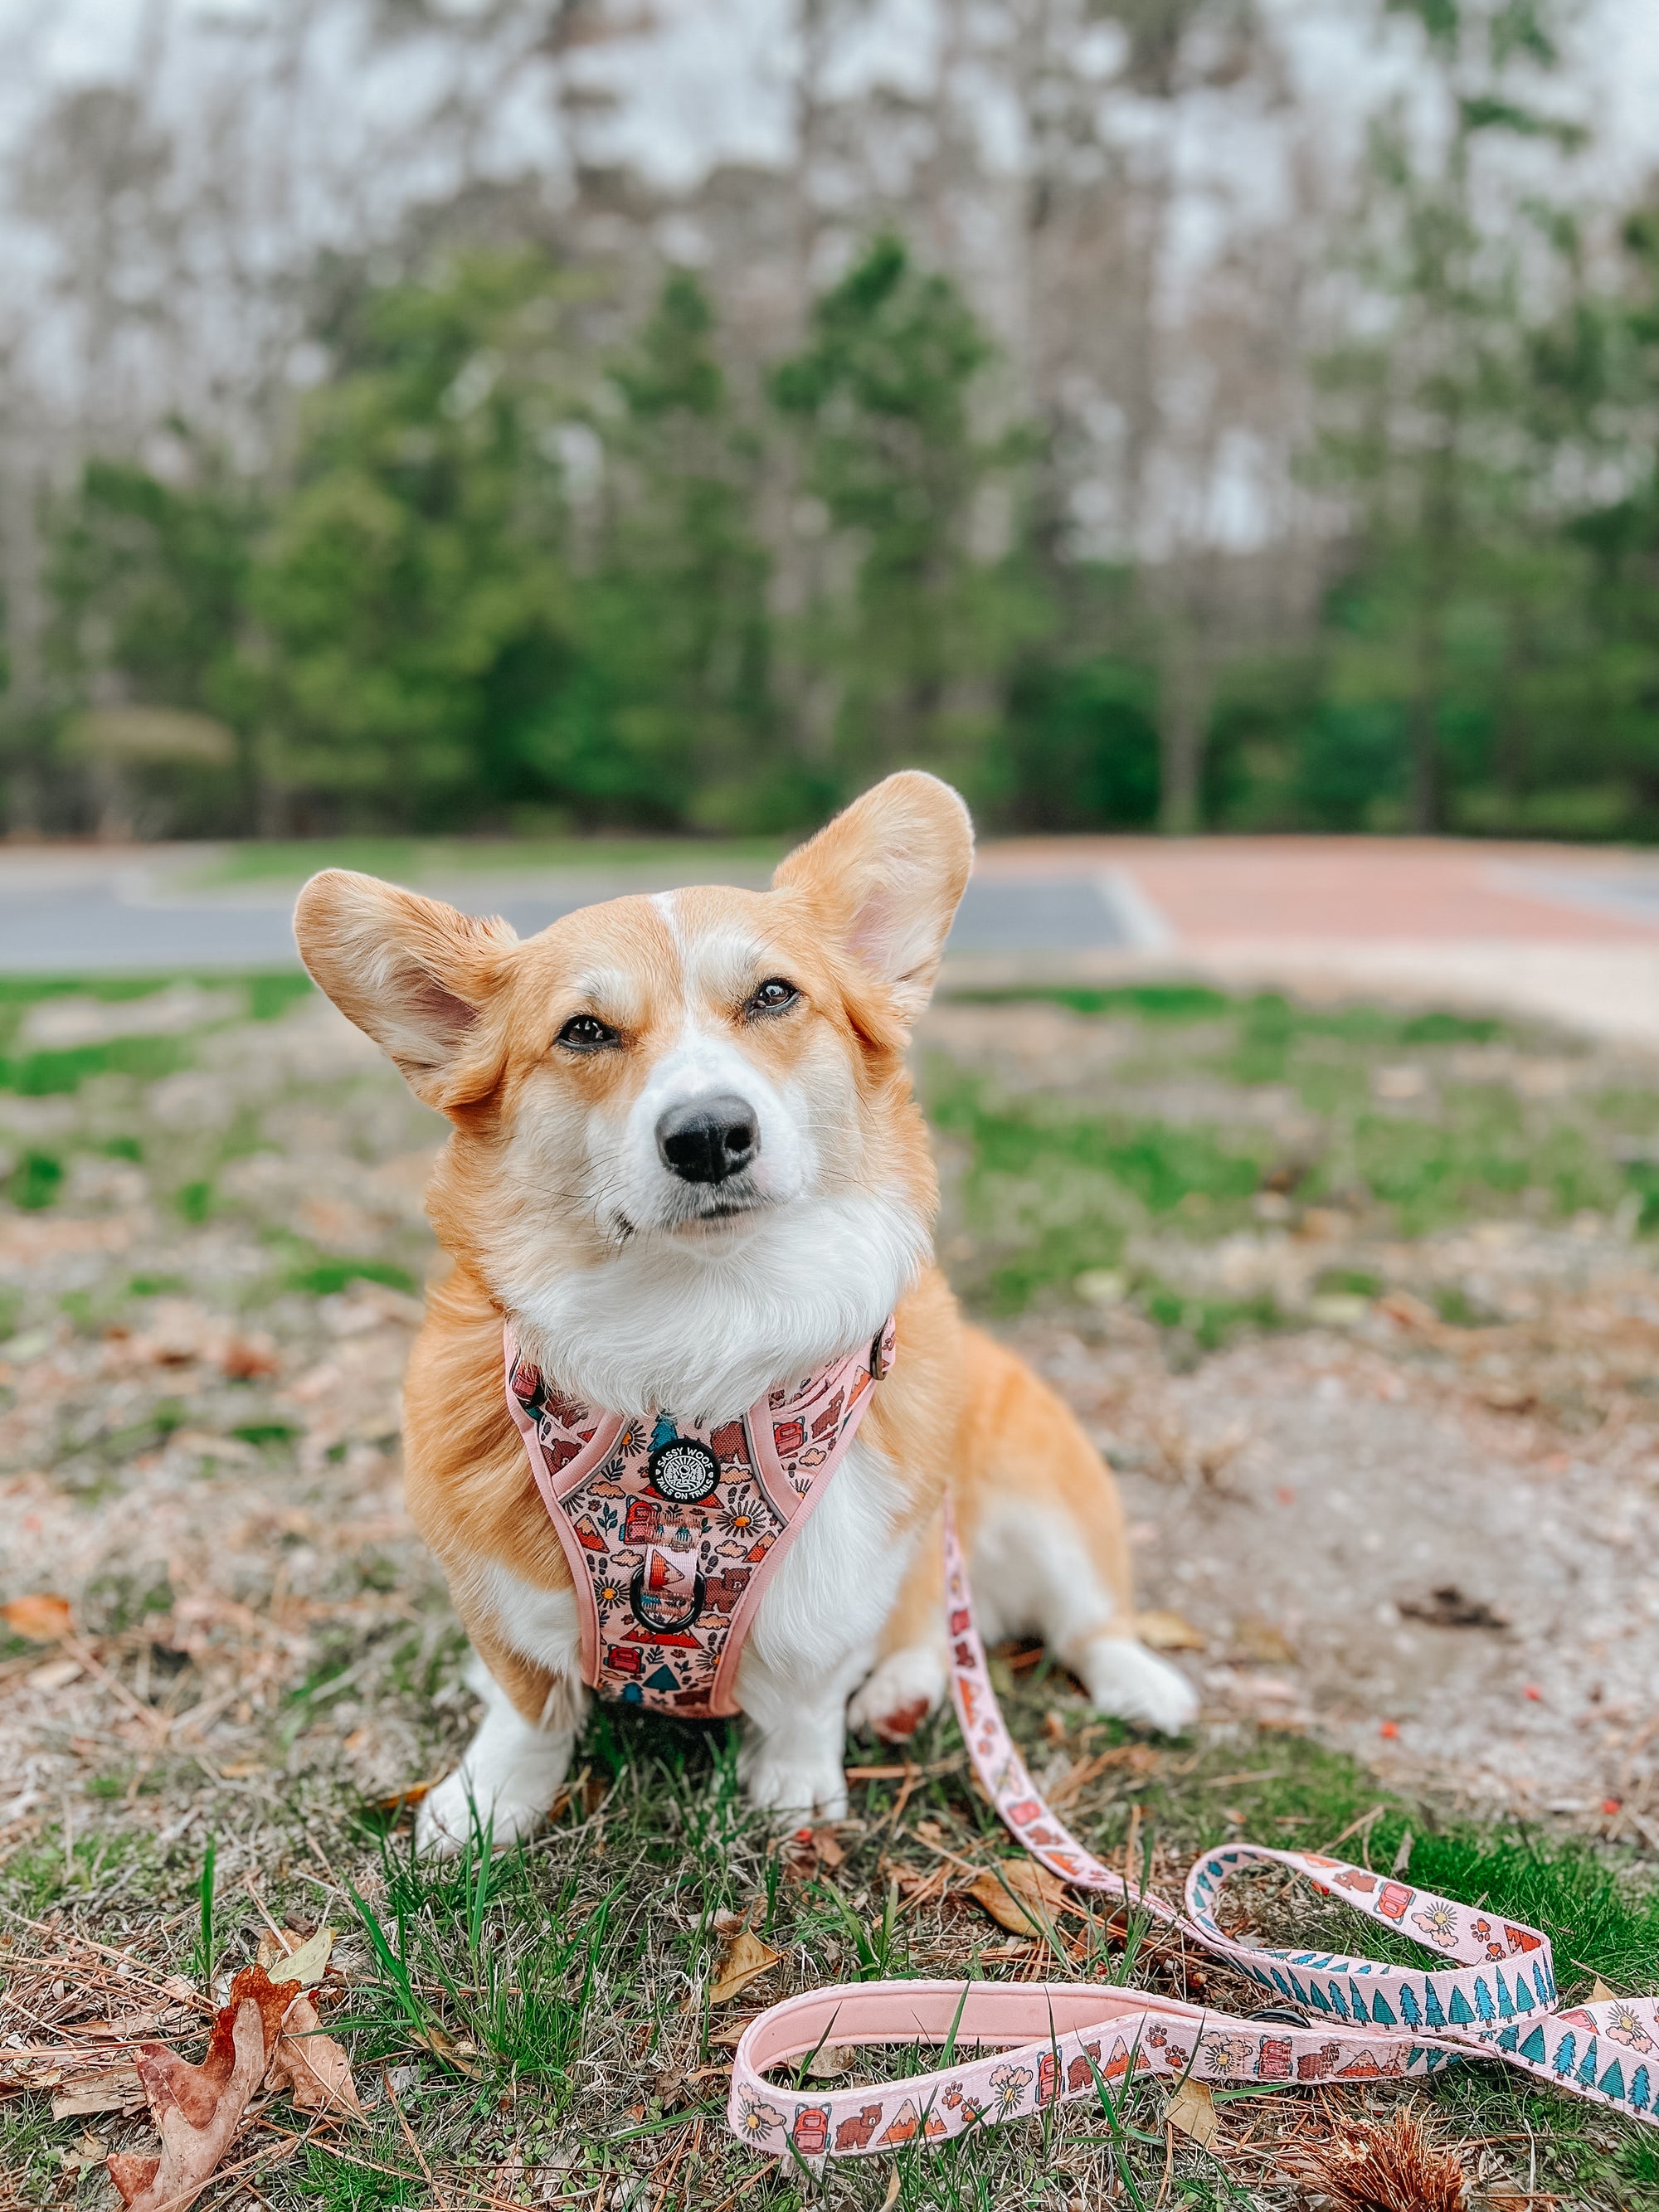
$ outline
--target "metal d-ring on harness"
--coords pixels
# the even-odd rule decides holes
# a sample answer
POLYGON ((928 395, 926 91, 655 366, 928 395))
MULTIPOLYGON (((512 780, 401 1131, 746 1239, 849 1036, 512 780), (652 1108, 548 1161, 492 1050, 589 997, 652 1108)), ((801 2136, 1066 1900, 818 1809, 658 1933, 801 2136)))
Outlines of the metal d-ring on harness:
POLYGON ((1261 2083, 1425 2078, 1460 2058, 1492 2057, 1653 2124, 1659 2081, 1659 1999, 1613 1999, 1560 2010, 1549 1941, 1540 1931, 1324 1856, 1231 1843, 1203 1855, 1188 1871, 1181 1908, 1139 1890, 1083 1847, 1044 1804, 1003 1723, 975 1621, 967 1572, 947 1510, 944 1538, 953 1699, 973 1766, 1009 1830, 1044 1866, 1078 1888, 1116 1898, 1223 1956, 1269 1993, 1279 2017, 1236 2018, 1121 1984, 896 1981, 834 1986, 787 2000, 750 2022, 735 2052, 728 2116, 733 2132, 758 2148, 814 2162, 948 2139, 1146 2075, 1261 2083), (1451 1962, 1425 1971, 1312 1948, 1257 1948, 1228 1936, 1215 1918, 1219 1891, 1241 1869, 1277 1864, 1451 1962), (943 2046, 950 2062, 923 2075, 828 2092, 769 2077, 827 2045, 943 2046))

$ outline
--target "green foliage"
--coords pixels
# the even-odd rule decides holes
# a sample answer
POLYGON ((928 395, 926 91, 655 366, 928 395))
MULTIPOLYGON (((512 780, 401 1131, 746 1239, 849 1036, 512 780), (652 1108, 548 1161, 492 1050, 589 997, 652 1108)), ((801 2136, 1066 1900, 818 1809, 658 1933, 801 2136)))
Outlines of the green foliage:
MULTIPOLYGON (((532 247, 437 257, 392 277, 348 273, 316 328, 328 369, 301 408, 283 476, 254 483, 186 426, 174 426, 166 471, 95 457, 50 516, 50 710, 10 750, 61 829, 113 818, 178 832, 353 833, 337 856, 397 876, 416 865, 411 832, 511 831, 548 841, 615 826, 781 839, 894 766, 929 765, 960 782, 988 825, 1047 830, 1146 828, 1159 818, 1170 654, 1154 634, 1159 576, 1079 556, 1056 528, 1066 455, 1013 413, 998 354, 961 289, 886 232, 811 304, 800 344, 781 362, 748 359, 695 276, 672 269, 632 331, 599 341, 592 289, 532 247), (72 757, 78 715, 111 702, 227 725, 234 761, 118 765, 72 757)), ((1439 103, 1443 131, 1409 129, 1404 110, 1381 117, 1338 278, 1354 312, 1314 368, 1316 415, 1301 472, 1349 518, 1310 635, 1273 649, 1212 647, 1201 805, 1212 827, 1601 837, 1659 835, 1659 223, 1645 202, 1623 224, 1620 258, 1589 252, 1578 206, 1542 198, 1514 162, 1573 143, 1550 0, 1397 0, 1422 31, 1415 102, 1439 103)), ((256 875, 283 863, 276 842, 230 866, 256 875)), ((1137 70, 1163 47, 1133 9, 1137 70)), ((258 981, 257 1005, 281 1012, 283 986, 258 981)), ((43 1057, 22 1086, 68 1080, 43 1057)))
POLYGON ((609 387, 619 404, 605 422, 608 482, 601 557, 576 586, 582 677, 550 712, 538 757, 552 792, 585 812, 744 832, 790 825, 809 817, 834 795, 782 747, 770 682, 769 561, 755 532, 763 452, 753 433, 740 426, 714 347, 714 311, 696 279, 683 270, 671 275, 635 345, 611 368, 609 387))
POLYGON ((854 784, 906 763, 942 768, 971 786, 998 719, 1001 674, 1018 648, 1044 628, 1043 610, 1012 561, 975 556, 976 502, 1008 480, 1019 451, 1011 438, 988 439, 977 424, 972 396, 991 356, 988 342, 963 295, 948 278, 916 269, 902 240, 888 233, 815 305, 808 346, 775 373, 771 389, 780 409, 803 425, 802 477, 831 526, 850 539, 856 562, 850 591, 833 591, 822 578, 801 624, 801 655, 836 694, 835 757, 854 784))
POLYGON ((314 394, 304 417, 294 490, 276 516, 252 576, 252 605, 272 639, 271 740, 278 778, 391 827, 446 828, 459 806, 539 795, 528 765, 544 699, 572 659, 568 576, 562 557, 565 496, 554 435, 569 401, 560 282, 539 255, 478 254, 422 279, 368 289, 352 306, 336 336, 336 376, 314 394))
POLYGON ((155 763, 122 771, 137 784, 117 802, 144 828, 159 823, 182 834, 221 833, 246 825, 255 806, 252 750, 258 681, 241 645, 253 550, 264 515, 259 490, 176 422, 169 432, 182 467, 167 480, 131 462, 93 457, 54 519, 48 582, 53 617, 47 652, 58 682, 70 698, 83 697, 106 668, 118 669, 125 702, 210 715, 241 734, 240 757, 233 763, 155 763))

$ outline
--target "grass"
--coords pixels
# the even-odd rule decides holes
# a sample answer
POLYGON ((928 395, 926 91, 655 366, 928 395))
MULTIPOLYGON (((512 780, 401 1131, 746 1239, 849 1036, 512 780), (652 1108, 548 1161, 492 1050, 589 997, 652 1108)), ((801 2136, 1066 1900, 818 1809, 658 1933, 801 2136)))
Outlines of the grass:
MULTIPOLYGON (((533 1844, 495 1855, 486 1833, 450 1862, 415 1861, 406 1830, 348 1802, 307 1814, 313 1848, 295 1861, 267 1853, 260 1877, 267 1907, 308 1925, 331 1891, 349 1978, 326 2025, 349 2041, 360 2083, 374 2094, 391 2068, 398 2101, 379 2093, 366 2124, 255 2178, 268 2206, 432 2201, 402 2127, 407 2122, 427 2166, 483 2181, 511 2156, 566 2177, 576 2202, 605 2201, 676 2166, 668 2205, 708 2206, 758 2175, 747 2200, 775 2212, 813 2201, 800 2175, 758 2165, 724 2133, 718 2032, 732 2014, 813 1981, 961 1971, 1007 1939, 968 1905, 907 1910, 906 1898, 940 1863, 919 1826, 970 1863, 994 1863, 1012 1848, 963 1772, 953 1720, 936 1717, 914 1750, 925 1775, 901 1808, 896 1783, 861 1786, 843 1862, 800 1876, 736 1784, 736 1733, 597 1712, 576 1756, 592 1783, 533 1844), (722 1947, 716 1913, 748 1911, 787 1963, 738 2006, 710 2010, 705 1990, 722 1947)), ((1115 1769, 1075 1812, 1076 1826, 1097 1851, 1121 1851, 1133 1822, 1155 1847, 1161 1883, 1194 1850, 1236 1833, 1241 1808, 1253 1838, 1325 1847, 1389 1867, 1408 1836, 1412 1880, 1547 1930, 1569 1998, 1600 1973, 1616 1990, 1647 1987, 1659 1942, 1659 1894, 1616 1856, 1573 1839, 1477 1828, 1387 1794, 1354 1762, 1303 1738, 1265 1735, 1254 1742, 1170 1748, 1115 1769)), ((1152 2204, 1165 2160, 1159 2091, 1127 2089, 1105 2113, 1085 2104, 975 2142, 900 2159, 898 2206, 1024 2208, 1056 2175, 1092 2203, 1115 2171, 1126 2201, 1152 2204)), ((1421 2092, 1449 2138, 1535 2138, 1539 2185, 1570 2202, 1644 2212, 1659 2206, 1659 2175, 1644 2134, 1600 2110, 1535 2089, 1492 2064, 1456 2066, 1421 2092)), ((194 1978, 240 1963, 263 1924, 227 1869, 224 1824, 215 1844, 149 1856, 155 1923, 178 1914, 181 1949, 194 1978)), ((86 1921, 132 1856, 52 1834, 4 1873, 14 1909, 86 1921)), ((1067 1681, 1045 1663, 1021 1677, 1007 1702, 1015 1732, 1035 1760, 1052 1747, 1054 1713, 1089 1748, 1127 1742, 1117 1725, 1093 1721, 1067 1681)), ((1251 1905, 1261 1936, 1419 1954, 1307 1892, 1264 1889, 1251 1905)), ((1261 1998, 1200 1951, 1144 1950, 1128 1978, 1228 2009, 1251 2011, 1261 1998)), ((1240 2174, 1182 2145, 1168 2201, 1194 2207, 1255 2202, 1240 2174)), ((835 2202, 872 2209, 885 2199, 890 2166, 836 2168, 835 2202)), ((41 2184, 85 2124, 40 2122, 26 2150, 41 2184)), ((1126 1962, 1095 1923, 1067 1975, 1122 1978, 1126 1962)), ((1257 2130, 1309 2109, 1290 2091, 1249 2106, 1257 2130)), ((882 2071, 925 2068, 928 2052, 888 2051, 882 2071)), ((17 2152, 16 2115, 0 2109, 0 2145, 17 2152)))
MULTIPOLYGON (((592 1711, 559 1814, 531 1843, 496 1855, 483 1835, 451 1863, 414 1861, 409 1816, 360 1791, 349 1743, 372 1722, 390 1729, 403 1781, 446 1771, 470 1720, 459 1632, 419 1553, 386 1524, 393 1469, 374 1424, 394 1419, 362 1369, 337 1429, 289 1386, 357 1357, 367 1300, 324 1306, 357 1283, 418 1291, 428 1246, 392 1211, 343 1216, 337 1252, 304 1206, 358 1193, 434 1133, 389 1074, 292 1073, 279 1036, 258 1066, 216 1024, 179 1038, 185 1062, 231 1091, 216 1122, 179 1127, 149 1106, 147 1077, 112 1066, 12 1110, 12 1205, 36 1182, 59 1212, 95 1176, 148 1193, 133 1241, 27 1282, 18 1317, 94 1377, 17 1462, 84 1547, 105 1520, 124 1533, 76 1592, 79 1628, 124 1692, 81 1736, 48 1705, 38 1748, 51 1785, 0 1837, 0 1972, 20 2004, 52 2014, 52 1956, 79 1930, 163 1974, 227 1972, 251 1958, 267 1911, 293 1927, 337 1926, 344 1976, 324 2024, 346 2042, 369 2111, 362 2125, 301 2128, 280 2099, 238 2148, 260 2162, 202 2201, 204 2212, 249 2200, 272 2212, 529 2203, 620 2212, 878 2212, 894 2177, 902 2212, 1056 2212, 1070 2203, 1203 2208, 1286 2203, 1285 2185, 1237 2143, 1317 2121, 1320 2107, 1297 2091, 1223 2101, 1223 2159, 1177 2142, 1166 2182, 1162 2093, 1145 2086, 949 2148, 834 2168, 828 2196, 726 2136, 723 2030, 760 2004, 830 1979, 1030 1971, 963 1892, 948 1859, 992 1867, 1015 1850, 967 1778, 952 1719, 932 1720, 912 1747, 919 1778, 859 1783, 836 1862, 778 1836, 743 1800, 734 1730, 592 1711), (282 1341, 283 1385, 161 1364, 143 1387, 119 1383, 120 1333, 159 1326, 156 1300, 190 1300, 282 1341), (731 1912, 744 1914, 783 1960, 732 2006, 708 1996, 731 1912), (222 1561, 148 1546, 136 1499, 182 1498, 222 1561), (185 1430, 233 1440, 240 1457, 179 1475, 185 1430), (260 1196, 259 1155, 311 1171, 260 1196), (207 1517, 222 1481, 234 1514, 207 1517)), ((1308 1242, 1315 1294, 1370 1301, 1390 1282, 1394 1243, 1516 1218, 1559 1226, 1659 1194, 1659 1108, 1644 1085, 1514 1026, 1160 985, 1052 994, 1065 1048, 1039 1070, 997 1056, 998 1000, 979 1000, 986 1046, 927 1066, 949 1196, 946 1253, 972 1303, 1001 1313, 1050 1306, 1085 1327, 1077 1277, 1109 1268, 1169 1357, 1299 1319, 1269 1291, 1227 1286, 1211 1262, 1237 1243, 1310 1236, 1321 1213, 1340 1215, 1348 1244, 1308 1242), (1405 1066, 1422 1082, 1390 1099, 1382 1072, 1405 1066)), ((1071 1680, 1046 1661, 1002 1678, 1011 1725, 1031 1763, 1119 1750, 1066 1814, 1102 1854, 1150 1846, 1165 1894, 1194 1851, 1231 1836, 1337 1850, 1386 1869, 1410 1841, 1413 1880, 1547 1929, 1566 1994, 1654 1986, 1659 1910, 1652 1861, 1554 1829, 1492 1828, 1383 1789, 1363 1765, 1307 1738, 1253 1728, 1150 1751, 1090 1712, 1071 1680)), ((1659 2212, 1659 2152, 1645 2130, 1487 2064, 1468 2064, 1414 2094, 1446 2139, 1485 2142, 1519 2189, 1535 2145, 1535 2189, 1595 2212, 1659 2212)), ((0 2195, 28 2207, 104 2202, 96 2168, 69 2168, 89 2126, 112 2148, 142 2147, 149 2131, 112 2115, 53 2121, 39 2096, 0 2099, 0 2195)), ((1071 1978, 1116 1978, 1248 2012, 1261 1997, 1199 1950, 1110 1942, 1103 1923, 1059 1917, 1071 1978)), ((1335 1929, 1373 1956, 1399 1940, 1312 1896, 1255 1883, 1249 1895, 1263 1937, 1335 1929)), ((245 983, 246 1019, 275 1019, 308 987, 291 976, 245 983)), ((1451 1282, 1433 1294, 1445 1322, 1478 1322, 1479 1297, 1451 1282)), ((0 1052, 10 1056, 33 988, 0 997, 0 1052)), ((1 1638, 0 1668, 19 1686, 46 1654, 1 1638)), ((927 2062, 896 2050, 881 2070, 927 2062)))
MULTIPOLYGON (((937 1049, 923 1070, 927 1111, 946 1143, 947 1235, 959 1283, 995 1315, 1072 1301, 1079 1274, 1127 1266, 1131 1300, 1160 1327, 1185 1328, 1206 1349, 1243 1328, 1275 1327, 1284 1317, 1269 1298, 1196 1296, 1168 1282, 1170 1250, 1259 1233, 1263 1219, 1297 1222, 1314 1208, 1334 1212, 1353 1236, 1377 1242, 1433 1237, 1470 1223, 1521 1216, 1535 1224, 1567 1223, 1583 1212, 1626 1215, 1638 1232, 1659 1227, 1659 1160, 1652 1157, 1653 1099, 1631 1086, 1594 1087, 1576 1079, 1571 1047, 1492 1018, 1368 1007, 1304 1007, 1273 992, 1233 997, 1200 986, 1146 986, 1026 993, 1077 1017, 1078 1066, 1091 1071, 1091 1034, 1112 1046, 1105 1075, 1067 1075, 1066 1054, 1057 1051, 1038 1087, 937 1049)), ((978 994, 962 1002, 981 1006, 994 1050, 996 1007, 1012 994, 978 994)))
POLYGON ((699 840, 616 836, 451 839, 361 836, 307 840, 246 841, 215 851, 211 859, 188 866, 184 880, 193 889, 258 883, 299 883, 320 868, 342 867, 404 881, 514 872, 646 871, 666 882, 710 879, 710 872, 730 867, 747 874, 773 866, 787 848, 784 842, 769 838, 699 840))

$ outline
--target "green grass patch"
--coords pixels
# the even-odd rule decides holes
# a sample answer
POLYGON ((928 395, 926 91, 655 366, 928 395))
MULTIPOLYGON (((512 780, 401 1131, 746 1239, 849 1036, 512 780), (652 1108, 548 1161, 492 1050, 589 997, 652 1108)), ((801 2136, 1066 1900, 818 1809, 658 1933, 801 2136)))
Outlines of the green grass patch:
POLYGON ((174 1204, 181 1219, 189 1225, 198 1226, 204 1224, 214 1211, 215 1187, 210 1179, 194 1179, 179 1187, 174 1195, 174 1204))
MULTIPOLYGON (((1422 1237, 1474 1222, 1523 1217, 1534 1222, 1636 1209, 1638 1227, 1659 1231, 1659 1155, 1650 1101, 1633 1090, 1579 1092, 1570 1078, 1573 1047, 1494 1018, 1364 1006, 1308 1006, 1273 991, 1231 998, 1200 986, 1163 985, 974 994, 982 1004, 1030 996, 1112 1024, 1122 1041, 1106 1063, 1079 1051, 1074 1073, 1061 1054, 1042 1088, 1010 1087, 940 1052, 930 1055, 922 1085, 931 1119, 947 1145, 949 1209, 942 1243, 963 1292, 993 1314, 1014 1314, 1044 1297, 1068 1298, 1078 1275, 1133 1261, 1133 1239, 1176 1230, 1187 1243, 1205 1243, 1296 1217, 1283 1206, 1336 1207, 1365 1237, 1422 1237), (1528 1067, 1540 1055, 1551 1064, 1548 1084, 1528 1083, 1528 1067)), ((1200 1317, 1206 1345, 1243 1326, 1272 1326, 1265 1304, 1249 1298, 1200 1317)), ((1142 1303, 1156 1319, 1193 1302, 1174 1289, 1142 1303)), ((1356 1293, 1375 1296, 1377 1279, 1365 1269, 1356 1293)))
POLYGON ((253 975, 247 980, 248 1010, 251 1019, 262 1022, 278 1018, 295 1005, 314 994, 316 988, 308 975, 301 969, 272 971, 253 975))
POLYGON ((57 1203, 67 1173, 64 1161, 58 1155, 30 1147, 22 1153, 7 1177, 6 1192, 13 1205, 24 1211, 44 1210, 57 1203))
POLYGON ((1241 1334, 1257 1334, 1284 1327, 1285 1319, 1276 1301, 1266 1293, 1243 1299, 1190 1295, 1154 1280, 1144 1285, 1137 1294, 1137 1304, 1148 1317, 1165 1329, 1182 1331, 1200 1351, 1212 1352, 1241 1334))
POLYGON ((322 1258, 293 1267, 283 1279, 287 1288, 318 1297, 337 1294, 359 1280, 375 1283, 412 1295, 418 1295, 422 1286, 419 1279, 407 1269, 393 1262, 373 1259, 322 1258))
POLYGON ((185 1039, 167 1036, 133 1036, 61 1049, 44 1049, 0 1058, 0 1089, 28 1097, 72 1094, 91 1077, 113 1073, 144 1081, 156 1080, 187 1065, 191 1054, 185 1039))
POLYGON ((1037 1001, 1056 1005, 1085 1015, 1123 1015, 1146 1021, 1177 1024, 1215 1019, 1232 1014, 1237 1003, 1231 996, 1206 986, 1179 983, 1151 983, 1107 987, 1036 986, 992 990, 971 990, 943 994, 953 1003, 990 1004, 1037 1001))
POLYGON ((277 1420, 242 1424, 228 1431, 232 1437, 257 1447, 283 1446, 291 1443, 304 1431, 296 1425, 277 1420))
POLYGON ((421 839, 363 836, 307 840, 245 841, 222 849, 210 862, 191 868, 183 879, 191 889, 206 889, 249 883, 292 882, 297 886, 319 868, 340 867, 412 883, 435 876, 610 871, 649 873, 665 888, 684 881, 714 881, 727 866, 750 875, 775 864, 787 848, 786 842, 769 837, 709 841, 605 836, 539 839, 421 839))

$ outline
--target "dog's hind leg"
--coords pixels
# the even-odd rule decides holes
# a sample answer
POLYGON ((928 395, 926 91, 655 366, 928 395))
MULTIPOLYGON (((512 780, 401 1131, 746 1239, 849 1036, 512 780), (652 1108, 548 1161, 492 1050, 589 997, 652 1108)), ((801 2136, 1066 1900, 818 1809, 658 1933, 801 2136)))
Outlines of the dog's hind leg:
POLYGON ((966 1423, 959 1511, 981 1634, 988 1644, 1004 1637, 1037 1634, 1055 1658, 1080 1678, 1094 1705, 1105 1713, 1166 1733, 1177 1733, 1194 1718, 1198 1699, 1184 1675, 1137 1640, 1127 1547, 1115 1484, 1068 1408, 1036 1376, 994 1340, 969 1332, 975 1395, 966 1423))

